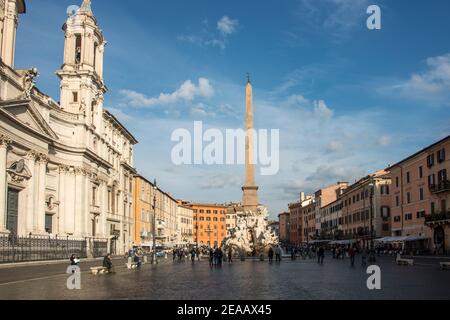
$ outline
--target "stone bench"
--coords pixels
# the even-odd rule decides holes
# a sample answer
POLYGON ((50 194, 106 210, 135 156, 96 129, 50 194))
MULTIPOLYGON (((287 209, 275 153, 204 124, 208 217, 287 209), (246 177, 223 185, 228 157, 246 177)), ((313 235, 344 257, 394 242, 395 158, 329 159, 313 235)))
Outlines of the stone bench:
POLYGON ((414 260, 412 259, 403 259, 401 258, 396 260, 397 265, 413 266, 414 264, 414 260))
POLYGON ((450 269, 450 262, 441 262, 440 265, 442 270, 446 270, 450 269))
POLYGON ((100 274, 104 274, 108 273, 108 269, 105 267, 91 267, 90 269, 92 274, 95 275, 100 274))

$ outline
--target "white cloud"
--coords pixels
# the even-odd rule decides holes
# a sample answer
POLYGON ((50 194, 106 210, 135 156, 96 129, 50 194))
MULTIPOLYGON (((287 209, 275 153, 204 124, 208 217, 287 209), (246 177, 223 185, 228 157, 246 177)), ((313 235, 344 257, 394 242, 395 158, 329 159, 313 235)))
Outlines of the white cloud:
POLYGON ((299 19, 301 33, 323 33, 330 36, 336 41, 340 42, 351 37, 351 32, 358 27, 365 28, 366 10, 369 5, 369 0, 324 0, 320 1, 314 0, 299 0, 300 5, 296 13, 299 19))
POLYGON ((223 16, 217 23, 217 30, 211 30, 206 19, 202 21, 203 29, 200 34, 182 35, 177 37, 177 40, 193 44, 200 46, 204 46, 217 47, 223 50, 227 47, 228 41, 229 36, 236 32, 240 22, 236 19, 232 19, 227 16, 223 16))
POLYGON ((106 109, 111 112, 118 120, 122 122, 126 122, 131 120, 133 119, 132 116, 129 115, 125 113, 120 109, 109 107, 106 109))
POLYGON ((185 81, 175 92, 169 94, 165 93, 161 93, 158 98, 152 97, 148 97, 141 93, 130 90, 121 90, 120 93, 127 101, 128 105, 136 107, 150 107, 158 105, 165 105, 174 104, 181 101, 192 101, 198 97, 209 98, 214 96, 215 92, 213 87, 208 79, 200 78, 197 85, 190 80, 185 81))
POLYGON ((410 98, 423 98, 432 97, 437 94, 446 93, 450 90, 450 53, 441 56, 433 57, 427 59, 426 62, 428 69, 422 73, 415 73, 411 75, 410 79, 400 84, 393 86, 394 92, 398 92, 403 95, 410 98))
POLYGON ((314 114, 319 117, 326 120, 332 118, 334 113, 333 110, 329 109, 326 104, 323 100, 318 100, 320 101, 315 101, 314 114))
POLYGON ((337 141, 331 141, 327 146, 326 150, 328 154, 329 153, 334 153, 339 152, 343 150, 343 144, 341 142, 337 141))
POLYGON ((233 188, 237 188, 241 187, 243 182, 242 180, 243 178, 239 176, 227 174, 213 174, 211 175, 198 177, 199 181, 201 181, 200 188, 208 190, 213 189, 217 190, 218 189, 233 188))
POLYGON ((217 27, 220 32, 225 35, 229 35, 235 32, 239 24, 239 21, 236 19, 231 19, 227 16, 223 16, 217 23, 217 27))
POLYGON ((198 103, 198 104, 192 107, 190 113, 192 116, 211 117, 215 117, 216 115, 214 112, 208 111, 208 107, 204 104, 202 103, 198 103))

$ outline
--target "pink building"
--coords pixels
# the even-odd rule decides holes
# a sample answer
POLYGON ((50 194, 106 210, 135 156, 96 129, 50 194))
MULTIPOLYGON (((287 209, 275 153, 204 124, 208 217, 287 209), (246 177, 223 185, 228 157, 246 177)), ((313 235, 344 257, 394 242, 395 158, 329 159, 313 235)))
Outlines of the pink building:
POLYGON ((431 251, 439 254, 448 253, 450 249, 450 183, 447 173, 450 169, 450 161, 448 154, 450 150, 450 136, 447 137, 399 162, 387 169, 391 172, 392 184, 392 202, 391 206, 392 224, 392 236, 418 236, 429 237, 428 246, 431 251))

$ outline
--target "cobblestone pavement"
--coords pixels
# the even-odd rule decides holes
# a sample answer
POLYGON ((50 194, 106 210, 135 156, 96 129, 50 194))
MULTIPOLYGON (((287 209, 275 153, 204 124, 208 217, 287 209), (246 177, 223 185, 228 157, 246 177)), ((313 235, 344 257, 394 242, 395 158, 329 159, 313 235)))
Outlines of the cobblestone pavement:
POLYGON ((222 267, 211 268, 207 261, 196 262, 193 266, 190 261, 182 262, 163 261, 156 266, 146 265, 139 270, 127 270, 124 266, 125 260, 115 260, 117 274, 93 276, 88 271, 90 266, 98 265, 102 262, 90 262, 82 265, 82 290, 69 291, 66 287, 67 276, 65 272, 67 265, 36 266, 0 269, 0 299, 48 299, 52 300, 65 299, 137 299, 156 300, 160 299, 181 300, 242 300, 255 299, 296 300, 327 299, 450 299, 450 271, 444 271, 439 269, 439 260, 429 260, 417 261, 418 265, 406 267, 397 266, 392 258, 386 257, 378 258, 377 264, 382 270, 382 290, 369 291, 366 286, 368 276, 365 269, 361 267, 357 259, 356 267, 351 268, 348 260, 334 260, 327 256, 324 266, 317 265, 314 260, 297 260, 293 262, 286 260, 279 264, 255 261, 236 262, 232 264, 224 263, 222 267))

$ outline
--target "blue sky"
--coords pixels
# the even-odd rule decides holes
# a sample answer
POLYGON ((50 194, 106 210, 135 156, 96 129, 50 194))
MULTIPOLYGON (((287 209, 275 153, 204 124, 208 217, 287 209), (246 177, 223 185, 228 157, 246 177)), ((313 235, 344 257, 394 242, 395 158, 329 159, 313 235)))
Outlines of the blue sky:
MULTIPOLYGON (((108 42, 105 54, 105 79, 109 89, 105 104, 141 142, 136 148, 136 168, 151 180, 155 177, 163 188, 177 197, 195 201, 223 202, 240 200, 244 173, 243 166, 175 166, 170 162, 172 130, 179 128, 192 129, 194 120, 203 121, 206 126, 224 129, 242 127, 244 120, 245 74, 250 71, 254 88, 256 128, 280 129, 281 143, 281 169, 278 175, 269 177, 257 176, 261 201, 268 206, 273 217, 298 198, 298 193, 304 191, 308 193, 339 180, 352 181, 373 171, 384 168, 450 133, 450 22, 448 15, 450 4, 449 0, 390 0, 301 0, 227 1, 187 0, 143 1, 93 0, 93 10, 108 42), (370 32, 366 27, 366 9, 373 3, 382 8, 382 30, 370 32), (169 102, 160 99, 161 93, 172 96, 169 102)), ((81 4, 73 0, 42 0, 27 2, 28 12, 20 18, 16 64, 18 68, 38 67, 40 74, 38 88, 59 100, 59 82, 54 72, 61 66, 64 36, 61 28, 66 18, 66 8, 72 4, 81 4)))

